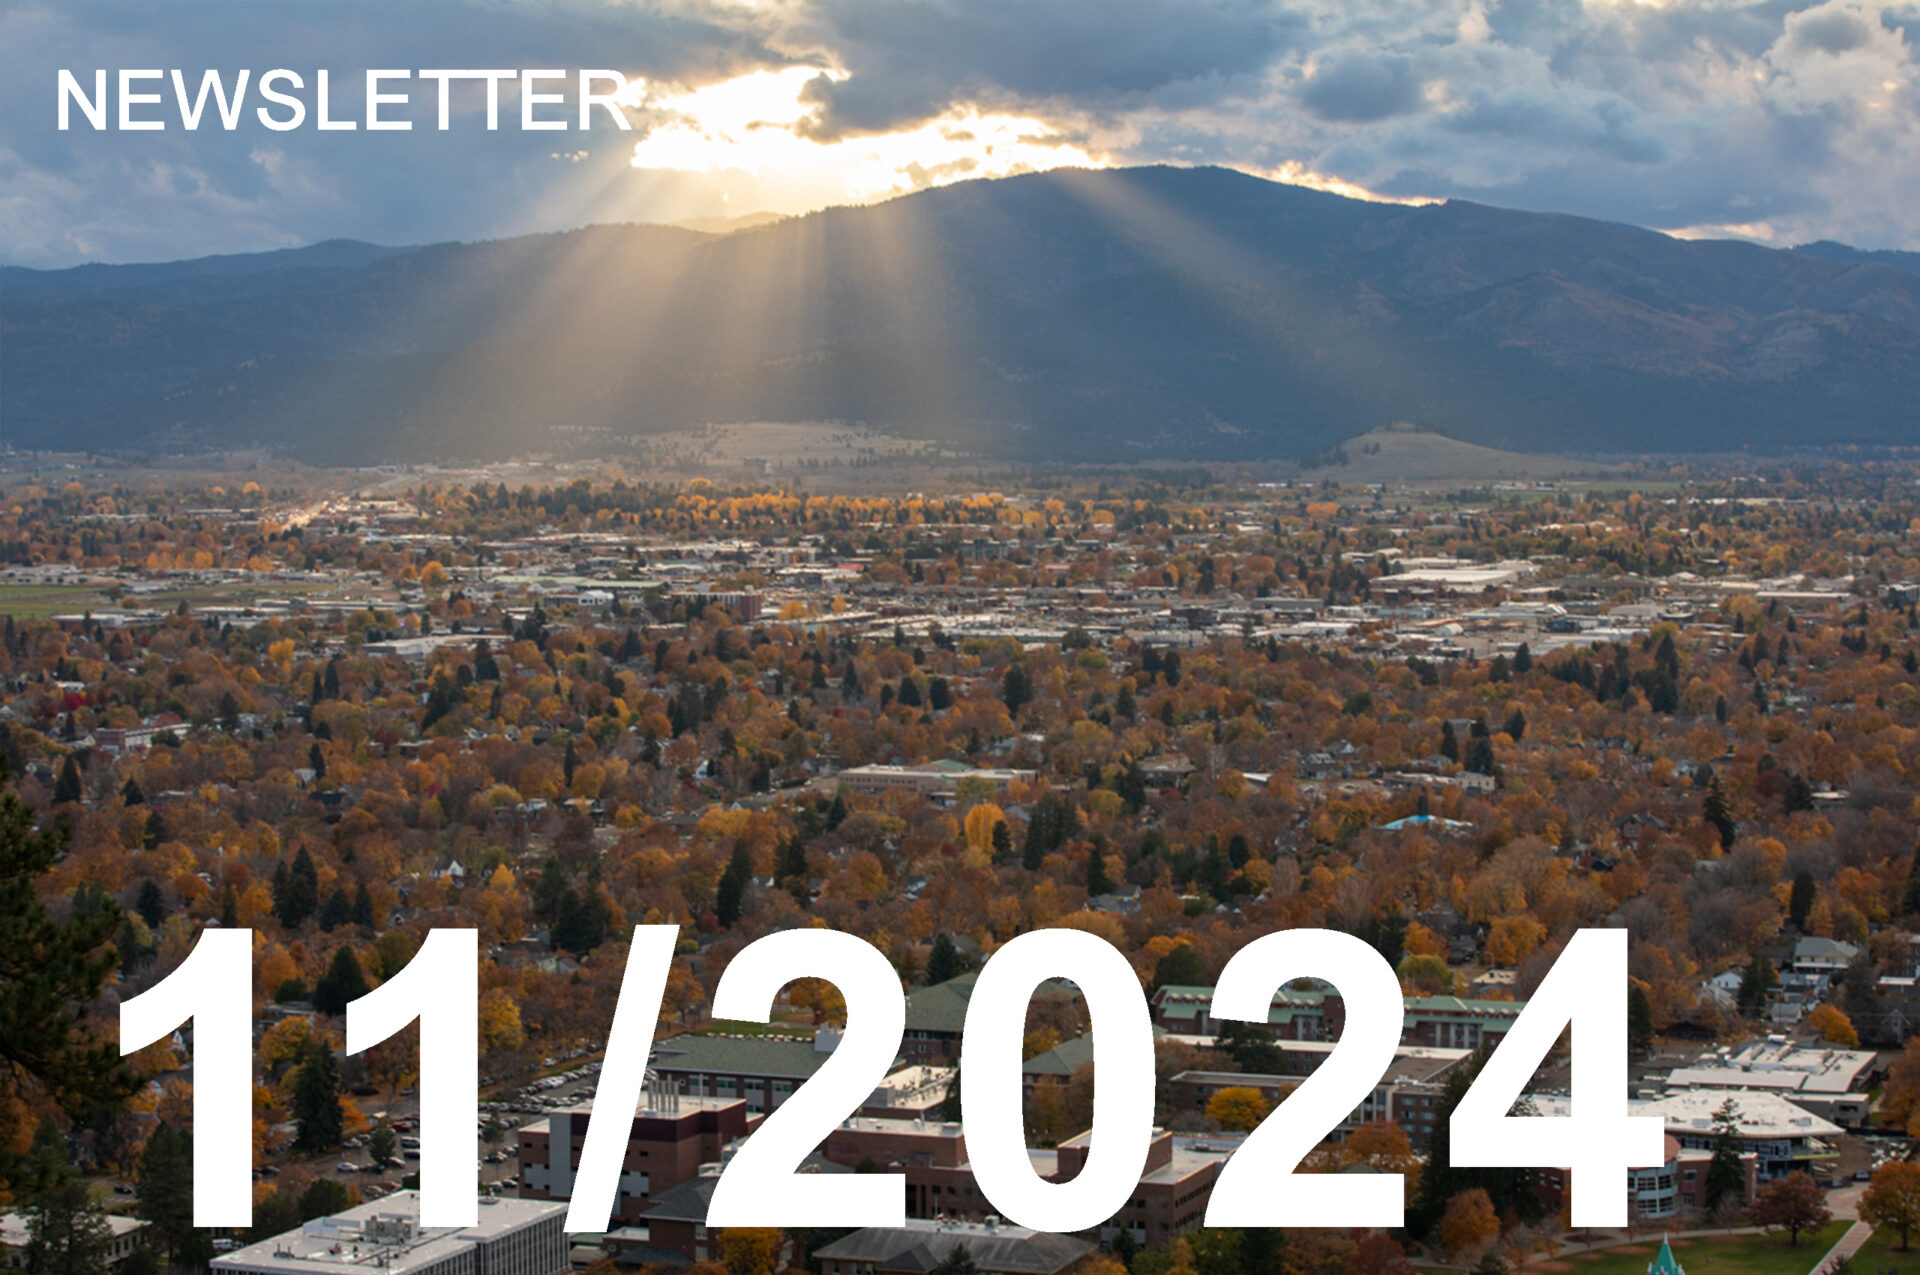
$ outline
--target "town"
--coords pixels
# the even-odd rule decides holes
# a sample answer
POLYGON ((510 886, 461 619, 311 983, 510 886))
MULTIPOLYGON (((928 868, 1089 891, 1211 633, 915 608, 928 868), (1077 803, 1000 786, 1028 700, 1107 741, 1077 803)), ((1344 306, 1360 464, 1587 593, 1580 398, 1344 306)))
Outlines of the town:
MULTIPOLYGON (((184 478, 138 486, 76 470, 13 478, 0 517, 0 757, 6 765, 0 1177, 8 1265, 36 1271, 405 1272, 900 1275, 1404 1275, 1418 1268, 1622 1271, 1717 1256, 1726 1269, 1809 1270, 1856 1229, 1862 1269, 1908 1260, 1920 1221, 1920 836, 1920 469, 1898 459, 1730 467, 1632 483, 1503 482, 1448 491, 1405 484, 1060 476, 1031 491, 819 493, 743 482, 504 484, 418 475, 365 494, 184 478), (997 1218, 976 1185, 959 1116, 961 1029, 979 968, 999 945, 1042 926, 1085 929, 1127 953, 1152 1011, 1158 1091, 1149 1169, 1124 1211, 1084 1234, 1039 1234, 997 1218), (1576 929, 1630 931, 1630 1111, 1664 1121, 1666 1161, 1628 1174, 1629 1226, 1615 1235, 1571 1226, 1565 1172, 1451 1165, 1447 1119, 1576 929), (1303 1171, 1404 1174, 1408 1225, 1391 1231, 1204 1227, 1212 1185, 1232 1152, 1337 1046, 1345 1014, 1337 979, 1277 990, 1266 1027, 1211 1019, 1212 987, 1231 954, 1263 933, 1312 925, 1359 936, 1398 972, 1407 1017, 1392 1068, 1303 1164, 1303 1171), (796 979, 768 1024, 715 1020, 708 1007, 727 963, 755 937, 808 924, 855 933, 886 954, 907 993, 906 1039, 887 1079, 817 1147, 802 1171, 900 1175, 909 1219, 903 1228, 714 1228, 705 1207, 734 1149, 833 1055, 847 1015, 830 983, 796 979), (229 1233, 191 1225, 192 1027, 118 1062, 116 1007, 174 970, 209 926, 255 933, 254 1226, 229 1233), (345 1053, 344 1006, 402 969, 432 927, 477 927, 481 949, 481 1226, 459 1230, 419 1224, 417 1036, 345 1053), (605 1233, 562 1229, 632 926, 681 926, 647 1078, 605 1233)), ((1022 1076, 1030 1160, 1043 1179, 1069 1181, 1087 1160, 1095 1075, 1087 1008, 1070 982, 1051 982, 1028 1007, 1022 1076)), ((1526 1103, 1564 1115, 1572 1082, 1564 1049, 1538 1070, 1526 1103)))

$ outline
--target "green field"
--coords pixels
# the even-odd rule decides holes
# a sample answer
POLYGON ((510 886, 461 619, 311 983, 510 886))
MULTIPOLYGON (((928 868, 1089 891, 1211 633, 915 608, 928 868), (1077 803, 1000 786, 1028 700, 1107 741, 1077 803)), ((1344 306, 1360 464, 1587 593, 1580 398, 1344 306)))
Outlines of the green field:
POLYGON ((1911 1237, 1912 1248, 1900 1251, 1900 1235, 1892 1230, 1883 1228, 1877 1230, 1852 1261, 1850 1270, 1866 1275, 1881 1275, 1886 1272, 1901 1275, 1920 1275, 1920 1232, 1911 1237))
POLYGON ((22 620, 47 618, 53 615, 80 611, 109 609, 114 605, 96 588, 81 586, 0 585, 0 614, 22 620))
POLYGON ((117 610, 130 603, 132 608, 171 612, 183 599, 190 607, 229 605, 243 605, 261 598, 290 598, 322 592, 324 587, 312 583, 302 582, 213 588, 171 590, 135 596, 117 604, 99 589, 84 585, 38 585, 0 584, 0 616, 11 616, 17 620, 44 619, 57 614, 79 614, 117 610))
MULTIPOLYGON (((1707 1275, 1714 1272, 1736 1275, 1807 1275, 1852 1223, 1838 1220, 1817 1233, 1803 1233, 1799 1245, 1790 1247, 1784 1235, 1743 1235, 1675 1240, 1673 1246, 1674 1254, 1689 1275, 1707 1275)), ((1522 1269, 1527 1272, 1568 1272, 1574 1275, 1644 1275, 1657 1252, 1660 1240, 1655 1240, 1598 1251, 1591 1255, 1576 1254, 1562 1259, 1530 1263, 1522 1269)), ((1875 1270, 1855 1259, 1854 1271, 1875 1270)), ((1915 1264, 1916 1275, 1920 1275, 1920 1264, 1915 1264)))

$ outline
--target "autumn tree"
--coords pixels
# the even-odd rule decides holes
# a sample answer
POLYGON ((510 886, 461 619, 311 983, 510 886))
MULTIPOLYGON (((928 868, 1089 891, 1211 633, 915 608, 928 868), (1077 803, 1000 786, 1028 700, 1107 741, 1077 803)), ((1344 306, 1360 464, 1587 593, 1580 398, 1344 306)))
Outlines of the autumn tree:
POLYGON ((1796 1247, 1801 1230, 1816 1230, 1825 1225, 1831 1218, 1824 1191, 1806 1172, 1800 1171, 1770 1180, 1757 1191, 1751 1210, 1753 1222, 1765 1229, 1785 1229, 1789 1231, 1791 1244, 1796 1247))
POLYGON ((721 1258, 731 1275, 772 1275, 778 1264, 784 1236, 777 1227, 730 1227, 719 1230, 718 1245, 721 1258))
POLYGON ((1500 1234, 1500 1221, 1487 1190, 1476 1187, 1457 1193, 1449 1202, 1439 1226, 1439 1234, 1442 1245, 1451 1254, 1463 1256, 1490 1244, 1500 1234))
POLYGON ((1823 1002, 1807 1014, 1806 1021, 1809 1027, 1820 1033, 1826 1041, 1851 1049, 1859 1046, 1860 1038, 1849 1017, 1839 1007, 1823 1002))
POLYGON ((1859 1204, 1859 1217, 1873 1225, 1897 1231, 1901 1236, 1900 1251, 1905 1252, 1910 1248, 1913 1231, 1920 1230, 1920 1164, 1906 1161, 1891 1161, 1876 1170, 1859 1204))
POLYGON ((1217 1090, 1208 1100, 1205 1110, 1207 1117, 1224 1130, 1236 1132, 1249 1132, 1259 1125, 1269 1112, 1270 1107, 1260 1090, 1249 1086, 1228 1086, 1217 1090))

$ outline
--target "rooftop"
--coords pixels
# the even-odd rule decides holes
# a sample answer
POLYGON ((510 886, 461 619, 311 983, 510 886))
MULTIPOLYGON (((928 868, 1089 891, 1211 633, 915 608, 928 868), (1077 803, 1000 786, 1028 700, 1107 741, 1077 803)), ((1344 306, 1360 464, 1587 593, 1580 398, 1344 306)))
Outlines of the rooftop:
POLYGON ((419 1192, 408 1190, 303 1225, 300 1229, 252 1244, 213 1259, 212 1269, 286 1272, 290 1275, 320 1275, 324 1272, 380 1271, 385 1275, 399 1275, 434 1264, 478 1242, 491 1240, 550 1216, 563 1216, 566 1203, 500 1198, 481 1199, 478 1225, 468 1228, 419 1226, 419 1192))

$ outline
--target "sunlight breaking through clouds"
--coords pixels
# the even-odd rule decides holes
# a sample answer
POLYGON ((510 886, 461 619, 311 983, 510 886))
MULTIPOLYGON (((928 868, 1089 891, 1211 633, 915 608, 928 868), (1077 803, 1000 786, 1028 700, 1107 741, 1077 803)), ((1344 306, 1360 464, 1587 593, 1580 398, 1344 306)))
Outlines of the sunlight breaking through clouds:
POLYGON ((803 135, 817 108, 805 98, 807 87, 819 79, 842 80, 845 73, 814 67, 798 66, 749 73, 694 88, 636 81, 628 93, 632 113, 650 120, 645 136, 633 146, 632 164, 636 169, 706 174, 738 172, 779 182, 838 182, 847 200, 863 201, 960 180, 1066 167, 1104 167, 1108 164, 1034 117, 962 108, 907 129, 821 141, 803 135))

